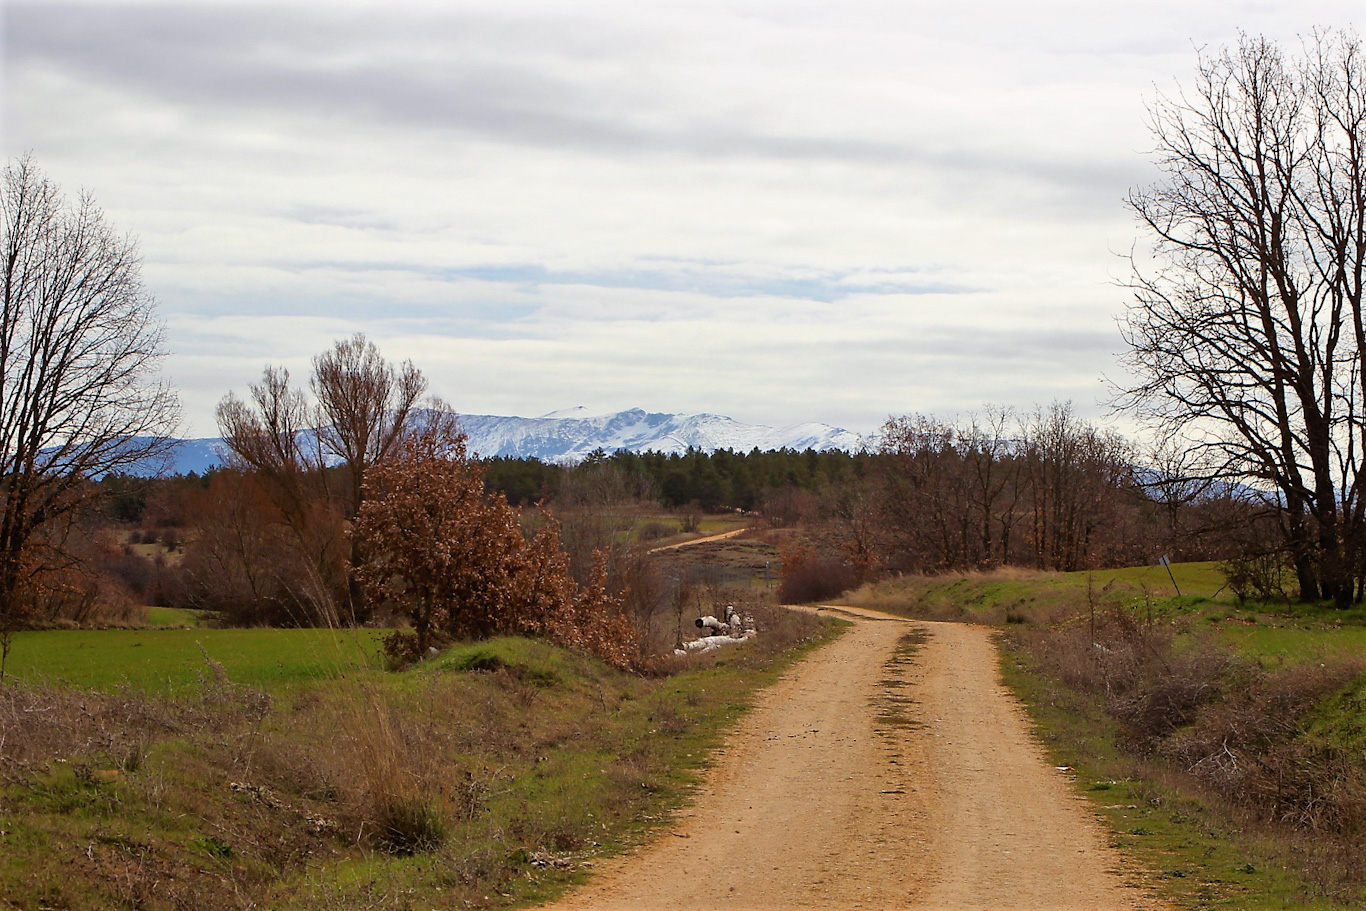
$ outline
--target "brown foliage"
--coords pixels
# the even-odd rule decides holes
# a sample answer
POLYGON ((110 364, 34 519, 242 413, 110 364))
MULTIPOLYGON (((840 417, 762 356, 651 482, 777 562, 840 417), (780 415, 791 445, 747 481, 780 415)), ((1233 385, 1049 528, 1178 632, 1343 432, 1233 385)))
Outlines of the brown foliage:
POLYGON ((223 622, 233 625, 310 625, 335 621, 333 596, 337 580, 344 575, 344 540, 338 515, 319 504, 303 503, 292 525, 271 493, 268 480, 258 472, 216 471, 207 488, 193 493, 197 531, 187 546, 182 570, 189 605, 217 612, 223 622))
POLYGON ((14 609, 11 618, 31 627, 74 625, 117 625, 145 621, 145 610, 133 597, 133 592, 114 569, 123 558, 122 553, 98 526, 83 522, 73 524, 54 539, 51 528, 30 543, 30 553, 36 565, 26 576, 24 583, 12 595, 14 609))
POLYGON ((812 544, 802 543, 782 550, 782 576, 778 596, 783 603, 800 604, 832 598, 857 586, 860 580, 857 569, 841 556, 821 552, 812 544))
POLYGON ((528 542, 520 529, 518 514, 501 494, 486 494, 481 466, 467 455, 463 439, 450 424, 434 425, 404 440, 396 456, 378 463, 370 473, 366 496, 353 530, 369 559, 357 575, 368 597, 394 606, 412 621, 416 637, 412 649, 421 655, 437 637, 479 638, 501 633, 534 634, 587 651, 621 667, 631 667, 639 656, 640 635, 624 615, 620 602, 606 592, 606 561, 602 558, 586 585, 575 583, 553 518, 528 542))

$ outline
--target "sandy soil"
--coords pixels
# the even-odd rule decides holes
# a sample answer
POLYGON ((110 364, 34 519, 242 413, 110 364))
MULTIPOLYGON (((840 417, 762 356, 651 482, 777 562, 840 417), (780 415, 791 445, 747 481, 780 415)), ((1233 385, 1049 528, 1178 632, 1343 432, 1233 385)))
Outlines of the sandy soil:
POLYGON ((1023 712, 998 681, 995 649, 987 629, 955 624, 915 623, 852 609, 855 628, 799 665, 765 695, 718 759, 699 797, 674 828, 629 857, 602 864, 593 881, 553 907, 559 911, 723 909, 1164 909, 1145 893, 1076 794, 1029 737, 1023 712), (912 654, 897 649, 913 629, 925 639, 912 654))
POLYGON ((728 531, 672 544, 662 546, 651 549, 647 552, 652 554, 686 547, 694 545, 723 540, 738 536, 749 530, 748 526, 728 531))

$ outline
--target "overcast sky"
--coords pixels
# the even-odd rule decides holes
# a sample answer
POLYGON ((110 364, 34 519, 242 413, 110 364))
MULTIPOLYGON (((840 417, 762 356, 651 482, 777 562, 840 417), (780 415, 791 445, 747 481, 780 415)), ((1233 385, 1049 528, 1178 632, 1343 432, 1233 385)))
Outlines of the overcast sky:
POLYGON ((381 3, 8 2, 3 5, 3 149, 9 159, 28 151, 66 191, 91 190, 117 228, 139 238, 146 281, 168 326, 167 373, 183 394, 189 435, 216 435, 212 408, 229 389, 242 393, 269 362, 306 379, 310 357, 355 330, 368 334, 391 359, 411 358, 459 412, 534 415, 569 407, 719 413, 760 424, 820 421, 869 432, 889 415, 920 411, 948 416, 989 403, 1021 406, 1071 399, 1084 416, 1104 415, 1105 375, 1117 379, 1126 254, 1138 233, 1122 202, 1128 190, 1155 180, 1144 104, 1192 75, 1198 50, 1235 43, 1240 29, 1295 46, 1314 26, 1363 26, 1361 1, 1132 2, 649 2, 645 1, 381 3))

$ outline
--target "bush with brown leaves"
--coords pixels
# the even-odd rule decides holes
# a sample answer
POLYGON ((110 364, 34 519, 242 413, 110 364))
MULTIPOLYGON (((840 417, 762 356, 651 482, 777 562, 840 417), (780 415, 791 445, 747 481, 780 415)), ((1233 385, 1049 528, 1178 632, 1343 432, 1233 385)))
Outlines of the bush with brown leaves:
POLYGON ((415 641, 394 651, 422 656, 438 638, 479 638, 505 633, 537 635, 593 654, 619 667, 634 668, 641 654, 641 633, 625 614, 621 601, 606 592, 606 562, 599 558, 594 575, 582 586, 573 580, 555 521, 550 518, 528 542, 521 529, 518 514, 502 495, 485 491, 482 465, 468 456, 463 437, 447 424, 439 424, 407 438, 395 456, 375 465, 366 481, 366 497, 352 531, 368 561, 357 569, 357 577, 369 597, 404 614, 413 626, 415 641))

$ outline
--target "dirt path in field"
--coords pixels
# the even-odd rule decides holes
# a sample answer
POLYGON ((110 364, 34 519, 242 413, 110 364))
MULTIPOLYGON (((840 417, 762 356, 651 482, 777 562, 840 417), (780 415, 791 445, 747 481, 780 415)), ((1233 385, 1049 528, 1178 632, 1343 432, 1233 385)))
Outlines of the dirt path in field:
POLYGON ((647 552, 651 554, 711 542, 728 539, 743 534, 749 527, 744 527, 720 533, 654 548, 647 552))
POLYGON ((696 801, 673 829, 626 858, 603 864, 591 882, 554 907, 560 911, 670 911, 726 909, 1158 909, 1166 906, 1145 896, 1094 818, 1028 735, 1023 711, 998 682, 996 652, 987 630, 966 625, 910 622, 852 609, 855 628, 802 663, 769 691, 729 741, 696 801), (923 641, 912 652, 903 636, 918 631, 923 641))

